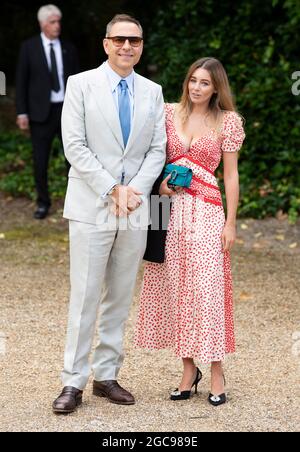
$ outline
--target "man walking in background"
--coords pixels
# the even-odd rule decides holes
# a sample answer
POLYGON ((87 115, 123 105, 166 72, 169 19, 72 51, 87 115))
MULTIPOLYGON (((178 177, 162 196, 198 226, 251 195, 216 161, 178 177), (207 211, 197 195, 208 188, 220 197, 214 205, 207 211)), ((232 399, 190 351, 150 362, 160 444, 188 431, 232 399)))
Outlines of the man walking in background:
POLYGON ((66 82, 69 76, 78 73, 79 69, 77 53, 73 45, 60 39, 62 12, 54 5, 47 5, 40 8, 37 15, 41 30, 41 34, 29 39, 22 44, 17 67, 16 82, 17 125, 22 131, 30 128, 33 151, 34 173, 37 195, 37 209, 34 214, 34 218, 42 219, 47 216, 51 203, 48 188, 48 164, 53 140, 57 135, 61 140, 61 114, 65 91, 66 82))

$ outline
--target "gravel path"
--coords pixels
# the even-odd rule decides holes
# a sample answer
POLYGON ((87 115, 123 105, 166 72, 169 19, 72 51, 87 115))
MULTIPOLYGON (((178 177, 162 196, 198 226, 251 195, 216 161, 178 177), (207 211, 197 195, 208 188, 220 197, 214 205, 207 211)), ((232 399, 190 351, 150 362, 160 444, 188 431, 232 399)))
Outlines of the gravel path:
POLYGON ((91 380, 84 394, 84 405, 74 414, 67 416, 52 415, 51 403, 61 390, 60 373, 62 364, 68 305, 69 280, 68 275, 68 247, 67 224, 61 217, 60 208, 45 222, 36 222, 31 219, 33 205, 24 200, 13 201, 0 198, 0 278, 1 282, 0 351, 0 431, 65 431, 118 432, 127 431, 172 432, 233 431, 298 431, 300 423, 299 413, 300 391, 300 223, 291 227, 284 218, 261 221, 248 220, 239 222, 237 243, 232 257, 236 308, 237 353, 227 359, 225 366, 229 403, 222 407, 212 408, 206 401, 209 388, 209 367, 200 365, 204 375, 199 394, 184 402, 170 402, 167 395, 180 381, 181 363, 170 351, 150 352, 135 349, 132 345, 133 331, 142 272, 140 272, 135 298, 127 326, 126 343, 127 356, 118 381, 133 392, 137 400, 136 405, 128 407, 114 405, 91 395, 91 380))

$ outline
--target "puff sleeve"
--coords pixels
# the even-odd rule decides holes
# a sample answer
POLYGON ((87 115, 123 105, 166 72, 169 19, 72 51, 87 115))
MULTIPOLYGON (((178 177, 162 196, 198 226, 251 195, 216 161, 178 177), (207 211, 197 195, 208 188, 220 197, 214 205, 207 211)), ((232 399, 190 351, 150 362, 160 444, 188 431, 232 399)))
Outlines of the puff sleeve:
POLYGON ((227 112, 225 115, 222 136, 223 134, 222 148, 221 146, 223 152, 235 152, 239 151, 242 145, 245 138, 245 135, 243 126, 242 119, 237 113, 233 112, 227 112))

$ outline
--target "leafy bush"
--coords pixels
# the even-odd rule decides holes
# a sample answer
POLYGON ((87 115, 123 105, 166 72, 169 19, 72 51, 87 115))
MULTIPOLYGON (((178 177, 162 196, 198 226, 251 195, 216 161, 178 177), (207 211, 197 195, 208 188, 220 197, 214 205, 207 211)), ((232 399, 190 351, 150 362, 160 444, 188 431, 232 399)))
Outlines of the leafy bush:
POLYGON ((300 69, 298 56, 300 16, 299 0, 236 0, 232 1, 204 0, 174 0, 167 8, 158 10, 153 20, 153 24, 146 50, 151 60, 158 68, 158 81, 162 84, 167 101, 177 101, 181 92, 181 86, 188 68, 193 61, 203 56, 214 56, 222 61, 228 73, 239 110, 246 120, 246 140, 240 155, 239 163, 241 190, 240 215, 261 218, 275 215, 278 210, 288 213, 291 221, 295 221, 300 212, 300 98, 292 95, 292 73, 300 69))
MULTIPOLYGON (((288 213, 290 220, 295 221, 300 212, 300 96, 292 95, 292 74, 300 69, 299 58, 299 38, 300 16, 299 0, 222 0, 175 0, 171 1, 150 2, 152 6, 142 5, 147 22, 146 47, 143 60, 152 67, 157 67, 157 79, 163 86, 166 101, 177 101, 181 93, 181 85, 190 64, 202 56, 214 56, 222 61, 228 73, 239 110, 246 120, 246 140, 240 155, 239 165, 241 193, 239 215, 260 218, 276 215, 279 210, 288 213), (155 13, 154 4, 159 5, 155 13)), ((0 190, 16 195, 34 196, 31 149, 29 141, 21 135, 0 135, 0 190)), ((55 197, 63 196, 65 190, 64 163, 62 154, 50 160, 50 189, 55 197)), ((133 6, 141 3, 134 1, 133 6)), ((223 178, 219 170, 218 177, 223 178)))
MULTIPOLYGON (((13 196, 25 196, 34 200, 36 195, 33 174, 32 149, 30 139, 19 133, 7 133, 5 134, 0 134, 0 191, 7 193, 13 196)), ((53 155, 50 159, 49 171, 48 175, 49 179, 49 189, 53 199, 64 197, 66 186, 66 167, 64 158, 59 140, 55 140, 53 146, 53 155)))

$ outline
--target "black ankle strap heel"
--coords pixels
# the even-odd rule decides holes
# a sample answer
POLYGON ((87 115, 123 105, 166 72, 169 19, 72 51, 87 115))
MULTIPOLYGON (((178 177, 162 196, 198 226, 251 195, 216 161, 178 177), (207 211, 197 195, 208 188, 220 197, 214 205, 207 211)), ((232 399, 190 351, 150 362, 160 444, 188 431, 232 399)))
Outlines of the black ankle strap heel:
MULTIPOLYGON (((191 396, 191 390, 184 391, 179 391, 178 387, 176 390, 172 392, 170 396, 170 400, 176 401, 177 400, 186 400, 190 398, 191 396)), ((197 369, 196 377, 192 385, 191 389, 195 386, 195 394, 197 394, 198 390, 198 384, 201 380, 203 375, 202 374, 202 373, 197 366, 196 371, 197 369)))

